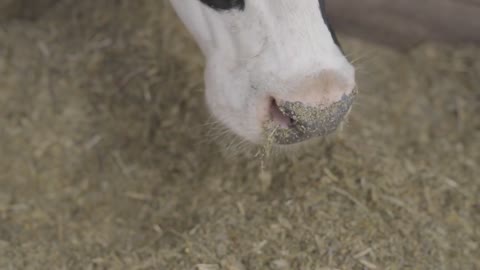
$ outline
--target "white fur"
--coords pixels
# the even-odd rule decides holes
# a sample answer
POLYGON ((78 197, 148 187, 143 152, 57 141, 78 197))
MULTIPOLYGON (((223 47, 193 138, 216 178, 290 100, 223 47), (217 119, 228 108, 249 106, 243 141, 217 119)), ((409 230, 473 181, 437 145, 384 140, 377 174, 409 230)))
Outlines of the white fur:
MULTIPOLYGON (((206 97, 207 103, 213 115, 236 134, 243 138, 255 143, 261 142, 263 138, 262 131, 263 123, 268 119, 268 98, 296 96, 297 86, 325 71, 333 71, 345 81, 341 84, 353 89, 354 81, 354 70, 334 42, 320 12, 318 0, 246 0, 245 10, 216 11, 196 0, 171 0, 172 5, 195 39, 205 56, 207 63, 205 73, 206 97)), ((340 89, 337 91, 348 92, 352 89, 340 89)))

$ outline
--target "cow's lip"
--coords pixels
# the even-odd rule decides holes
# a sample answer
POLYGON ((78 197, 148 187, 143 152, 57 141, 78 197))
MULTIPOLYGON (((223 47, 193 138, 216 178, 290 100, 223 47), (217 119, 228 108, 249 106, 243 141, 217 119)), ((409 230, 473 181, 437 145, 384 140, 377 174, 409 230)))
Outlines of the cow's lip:
POLYGON ((278 124, 280 128, 288 129, 294 125, 295 120, 291 117, 283 112, 280 107, 279 107, 276 99, 270 96, 269 101, 269 110, 268 108, 269 116, 269 120, 278 124))

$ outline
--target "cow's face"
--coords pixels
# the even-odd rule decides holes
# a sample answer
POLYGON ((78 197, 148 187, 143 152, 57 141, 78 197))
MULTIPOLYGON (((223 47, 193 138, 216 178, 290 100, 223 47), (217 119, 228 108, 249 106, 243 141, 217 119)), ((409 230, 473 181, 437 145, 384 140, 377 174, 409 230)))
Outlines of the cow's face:
POLYGON ((240 137, 255 143, 263 143, 268 136, 277 144, 288 144, 297 143, 313 137, 325 135, 335 130, 345 117, 351 106, 355 92, 354 69, 344 56, 338 45, 325 17, 323 0, 171 0, 173 6, 196 40, 206 57, 207 62, 205 74, 206 97, 209 108, 215 117, 240 137))

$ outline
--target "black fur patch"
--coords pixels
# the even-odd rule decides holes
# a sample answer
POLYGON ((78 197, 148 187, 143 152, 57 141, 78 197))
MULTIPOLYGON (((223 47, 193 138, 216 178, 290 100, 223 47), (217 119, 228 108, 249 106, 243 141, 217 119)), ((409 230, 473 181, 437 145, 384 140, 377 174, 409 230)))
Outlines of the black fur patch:
MULTIPOLYGON (((245 0, 199 0, 204 4, 216 10, 223 11, 236 9, 239 10, 244 10, 245 6, 245 0)), ((330 32, 333 39, 336 45, 342 50, 341 46, 333 29, 327 17, 326 13, 326 9, 325 0, 319 0, 319 7, 321 11, 321 15, 330 32)))
MULTIPOLYGON (((231 9, 243 10, 245 7, 245 0, 199 0, 203 3, 212 8, 216 10, 233 10, 231 9)), ((187 1, 185 0, 180 0, 183 1, 187 1)))
POLYGON ((342 49, 336 36, 335 32, 332 27, 328 20, 326 13, 326 9, 325 0, 319 0, 320 10, 321 10, 321 14, 325 23, 327 26, 336 45, 341 49, 342 49))

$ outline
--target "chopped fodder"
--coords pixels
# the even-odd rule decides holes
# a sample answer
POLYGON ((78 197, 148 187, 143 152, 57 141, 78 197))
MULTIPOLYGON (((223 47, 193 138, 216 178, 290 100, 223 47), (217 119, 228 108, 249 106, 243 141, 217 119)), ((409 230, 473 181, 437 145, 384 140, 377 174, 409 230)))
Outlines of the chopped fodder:
POLYGON ((358 63, 359 91, 340 138, 309 143, 302 152, 270 162, 267 175, 259 176, 261 160, 253 153, 227 159, 217 144, 205 142, 208 116, 203 97, 203 59, 188 34, 165 2, 152 0, 130 1, 123 0, 85 1, 63 0, 36 22, 12 22, 0 28, 0 229, 0 269, 243 269, 479 269, 480 176, 480 90, 480 49, 473 47, 446 47, 431 43, 404 54, 343 37, 344 49, 354 56, 374 51, 373 56, 358 63), (269 182, 268 188, 258 182, 262 176, 269 182))

